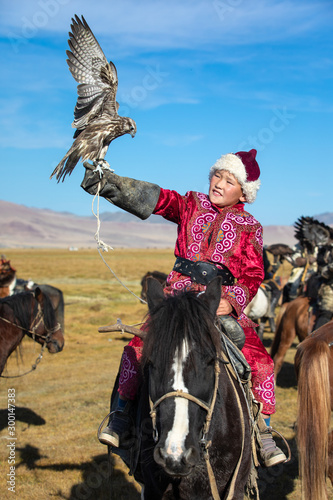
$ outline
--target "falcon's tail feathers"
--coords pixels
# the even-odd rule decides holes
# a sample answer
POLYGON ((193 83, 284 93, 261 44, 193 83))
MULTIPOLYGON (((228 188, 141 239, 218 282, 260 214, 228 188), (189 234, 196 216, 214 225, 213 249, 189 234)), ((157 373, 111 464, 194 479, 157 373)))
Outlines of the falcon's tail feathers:
POLYGON ((69 151, 59 163, 55 168, 50 177, 50 180, 55 174, 58 184, 62 179, 62 183, 66 176, 71 174, 76 165, 80 159, 80 154, 76 150, 72 151, 69 151))

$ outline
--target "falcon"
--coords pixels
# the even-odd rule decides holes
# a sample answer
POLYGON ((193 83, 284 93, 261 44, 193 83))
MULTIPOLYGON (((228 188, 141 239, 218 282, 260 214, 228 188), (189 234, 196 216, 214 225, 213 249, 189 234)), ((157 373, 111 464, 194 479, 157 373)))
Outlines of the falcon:
POLYGON ((55 175, 58 182, 68 174, 70 175, 80 159, 83 161, 90 160, 101 173, 103 167, 108 167, 108 163, 104 159, 110 144, 113 140, 125 134, 129 134, 134 138, 136 131, 136 124, 134 120, 128 117, 122 117, 118 115, 119 104, 116 100, 116 95, 118 84, 118 80, 116 68, 112 61, 108 62, 99 44, 84 18, 76 16, 72 20, 68 43, 71 50, 65 51, 68 57, 67 63, 74 79, 79 83, 77 87, 78 97, 74 111, 74 120, 71 127, 76 128, 73 138, 75 139, 71 147, 52 173, 51 178, 55 175))

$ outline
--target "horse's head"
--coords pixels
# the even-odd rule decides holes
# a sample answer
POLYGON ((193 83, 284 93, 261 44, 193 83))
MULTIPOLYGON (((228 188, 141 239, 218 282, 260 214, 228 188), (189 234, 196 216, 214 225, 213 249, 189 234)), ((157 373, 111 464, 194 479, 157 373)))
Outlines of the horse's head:
POLYGON ((152 276, 152 273, 148 271, 142 278, 141 283, 141 299, 145 301, 147 300, 147 282, 149 277, 152 276))
POLYGON ((200 459, 200 442, 209 428, 208 417, 213 409, 216 396, 219 366, 218 356, 220 343, 220 336, 214 325, 214 321, 221 294, 221 282, 218 278, 207 286, 206 292, 199 297, 191 292, 164 298, 162 286, 155 280, 149 278, 147 295, 150 317, 149 328, 145 339, 143 355, 143 365, 149 373, 149 394, 151 401, 151 414, 155 431, 156 444, 154 452, 154 460, 162 466, 167 474, 174 476, 186 476, 191 472, 200 459))
POLYGON ((35 339, 38 343, 42 344, 46 343, 46 347, 50 353, 56 353, 62 351, 64 344, 64 338, 61 326, 57 321, 55 311, 49 298, 38 286, 34 291, 34 295, 38 305, 37 313, 30 328, 34 333, 35 339))

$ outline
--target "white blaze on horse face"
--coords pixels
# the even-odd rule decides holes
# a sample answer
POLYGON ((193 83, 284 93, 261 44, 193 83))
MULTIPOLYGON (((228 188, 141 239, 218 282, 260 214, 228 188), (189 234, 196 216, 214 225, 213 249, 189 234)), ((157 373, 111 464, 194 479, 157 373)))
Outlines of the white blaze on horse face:
MULTIPOLYGON (((174 460, 178 460, 185 451, 185 440, 189 430, 188 400, 180 397, 175 397, 175 411, 173 425, 167 436, 165 446, 166 455, 173 456, 174 460)), ((175 359, 172 368, 174 373, 173 390, 181 390, 184 392, 188 393, 188 389, 185 385, 183 377, 183 367, 188 354, 188 344, 184 341, 182 348, 182 352, 181 356, 178 356, 178 352, 175 353, 175 359)))

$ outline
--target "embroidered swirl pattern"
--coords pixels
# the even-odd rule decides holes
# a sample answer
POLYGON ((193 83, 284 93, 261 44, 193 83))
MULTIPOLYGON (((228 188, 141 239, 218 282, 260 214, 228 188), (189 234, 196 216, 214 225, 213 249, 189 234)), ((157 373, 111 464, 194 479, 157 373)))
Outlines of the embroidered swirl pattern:
POLYGON ((188 247, 187 251, 186 258, 193 260, 197 260, 199 257, 198 255, 200 251, 201 242, 202 242, 204 238, 204 234, 209 228, 211 224, 216 218, 216 213, 207 213, 205 214, 200 214, 195 220, 191 229, 191 234, 193 238, 194 242, 188 247))
POLYGON ((196 192, 198 193, 196 193, 200 201, 202 208, 206 209, 210 209, 211 207, 211 203, 206 195, 202 193, 196 192))
POLYGON ((242 212, 241 214, 237 214, 230 212, 228 213, 227 214, 226 219, 232 220, 241 225, 254 225, 258 224, 258 222, 252 215, 247 213, 248 212, 242 212))
POLYGON ((172 288, 175 290, 182 290, 184 289, 192 286, 192 282, 190 278, 186 278, 186 279, 179 281, 176 282, 172 284, 172 288))
POLYGON ((221 227, 218 233, 217 238, 215 249, 212 255, 212 261, 217 262, 223 262, 223 254, 229 250, 230 250, 236 238, 236 231, 231 222, 224 220, 221 225, 221 227))
POLYGON ((263 246, 263 234, 261 226, 260 228, 258 228, 255 234, 255 236, 256 240, 261 247, 263 246))
POLYGON ((261 397, 266 403, 272 405, 274 408, 275 404, 274 383, 274 373, 272 374, 267 376, 266 380, 256 386, 255 388, 258 393, 261 397))
POLYGON ((124 349, 122 360, 122 369, 121 371, 119 383, 120 385, 125 383, 130 379, 135 376, 137 372, 135 367, 133 363, 125 350, 124 349))
POLYGON ((235 299, 239 305, 243 308, 246 306, 246 295, 244 289, 239 286, 235 285, 233 286, 227 286, 225 287, 227 295, 235 299))

